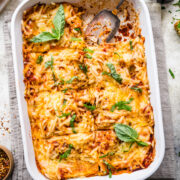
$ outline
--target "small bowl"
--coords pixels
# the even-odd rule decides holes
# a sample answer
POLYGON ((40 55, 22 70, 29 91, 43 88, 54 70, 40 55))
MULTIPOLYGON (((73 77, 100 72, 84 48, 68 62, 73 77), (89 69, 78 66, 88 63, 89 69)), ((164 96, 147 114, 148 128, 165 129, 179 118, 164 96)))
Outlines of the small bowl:
POLYGON ((4 151, 8 157, 10 162, 10 166, 9 170, 7 174, 4 178, 3 180, 6 180, 11 174, 14 166, 14 162, 12 153, 5 147, 0 145, 0 149, 4 151))

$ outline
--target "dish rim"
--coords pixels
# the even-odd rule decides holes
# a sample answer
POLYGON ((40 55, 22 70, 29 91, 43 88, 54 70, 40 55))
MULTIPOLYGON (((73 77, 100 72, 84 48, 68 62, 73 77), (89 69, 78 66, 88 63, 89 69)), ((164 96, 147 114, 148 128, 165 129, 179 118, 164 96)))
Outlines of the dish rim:
MULTIPOLYGON (((39 2, 52 2, 52 1, 48 0, 44 1, 40 0, 28 0, 24 0, 24 1, 20 3, 13 14, 11 24, 12 49, 13 59, 14 69, 15 73, 16 89, 18 104, 19 114, 21 127, 22 141, 23 139, 24 154, 26 165, 27 168, 30 174, 33 178, 33 179, 37 179, 37 177, 35 174, 29 161, 29 155, 27 137, 26 133, 27 133, 25 125, 26 123, 23 117, 23 114, 28 112, 23 112, 22 104, 21 99, 22 93, 20 90, 20 84, 19 77, 22 75, 19 75, 18 64, 18 55, 16 51, 16 48, 18 45, 15 39, 16 39, 15 33, 16 31, 16 19, 18 14, 28 3, 35 4, 39 2)), ((139 170, 140 171, 144 171, 144 173, 142 173, 141 177, 137 177, 136 176, 138 175, 134 175, 137 171, 130 173, 136 177, 133 177, 126 177, 127 173, 118 175, 112 177, 112 179, 117 179, 116 177, 122 178, 121 177, 121 176, 129 179, 145 179, 151 176, 159 167, 163 159, 165 152, 165 144, 164 133, 162 117, 161 103, 160 98, 159 81, 158 77, 157 64, 155 51, 154 42, 151 23, 149 12, 144 0, 136 0, 136 2, 137 4, 137 2, 141 4, 145 12, 146 19, 150 37, 149 37, 152 59, 154 59, 154 71, 156 78, 155 77, 156 83, 156 91, 158 99, 157 100, 159 117, 158 121, 159 127, 158 125, 160 135, 159 136, 161 141, 160 143, 162 147, 161 147, 157 163, 156 161, 156 165, 154 162, 157 155, 155 155, 154 161, 151 163, 154 163, 154 167, 150 169, 149 167, 145 169, 139 170)), ((36 166, 36 170, 37 169, 39 173, 38 175, 38 179, 48 179, 44 176, 43 176, 36 166)), ((87 178, 88 179, 98 178, 97 179, 105 178, 106 176, 96 176, 87 178)), ((55 2, 68 2, 69 0, 64 1, 62 0, 53 0, 54 3, 55 2)), ((80 0, 75 0, 74 3, 79 1, 80 0)), ((130 0, 130 1, 134 2, 135 0, 130 0)), ((155 119, 155 126, 157 124, 155 119)), ((32 144, 32 138, 31 140, 30 144, 31 142, 32 144)), ((148 78, 149 80, 149 75, 148 78)), ((24 96, 24 91, 23 94, 24 96)))

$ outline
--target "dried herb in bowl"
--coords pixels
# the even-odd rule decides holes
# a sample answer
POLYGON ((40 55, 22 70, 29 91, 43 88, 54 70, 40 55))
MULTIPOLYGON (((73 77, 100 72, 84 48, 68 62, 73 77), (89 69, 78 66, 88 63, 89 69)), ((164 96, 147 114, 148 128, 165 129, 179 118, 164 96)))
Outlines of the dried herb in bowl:
POLYGON ((4 179, 8 173, 10 168, 10 161, 6 153, 1 149, 0 150, 0 179, 4 179))

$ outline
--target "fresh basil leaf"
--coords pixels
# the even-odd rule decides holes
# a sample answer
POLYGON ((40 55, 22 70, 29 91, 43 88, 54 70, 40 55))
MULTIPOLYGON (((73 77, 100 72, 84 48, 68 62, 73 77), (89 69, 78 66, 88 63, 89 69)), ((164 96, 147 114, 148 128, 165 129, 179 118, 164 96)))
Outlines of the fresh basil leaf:
POLYGON ((86 103, 85 105, 84 103, 84 108, 85 106, 88 110, 93 111, 96 109, 96 106, 89 104, 91 103, 86 103))
POLYGON ((82 39, 80 38, 73 37, 72 36, 71 41, 82 41, 82 39))
POLYGON ((79 67, 86 75, 87 73, 87 66, 82 64, 80 64, 79 67))
POLYGON ((72 144, 69 144, 69 147, 67 151, 62 154, 60 154, 60 162, 62 159, 66 159, 70 154, 72 149, 74 148, 72 144))
POLYGON ((53 24, 55 28, 56 29, 52 29, 52 33, 48 32, 43 32, 36 36, 31 39, 30 42, 38 43, 43 42, 54 40, 59 40, 64 33, 65 20, 64 9, 62 5, 61 4, 53 20, 53 24))
POLYGON ((130 98, 129 101, 120 101, 114 104, 111 108, 111 112, 115 112, 113 111, 117 108, 119 110, 124 110, 131 111, 132 109, 132 107, 127 104, 130 104, 133 100, 133 98, 130 98))
POLYGON ((89 59, 92 59, 92 56, 88 54, 85 54, 85 57, 89 59))
POLYGON ((67 84, 71 84, 73 81, 74 80, 79 78, 76 76, 72 77, 70 80, 66 81, 67 84))
POLYGON ((142 89, 137 87, 138 86, 134 86, 129 89, 131 89, 136 91, 140 93, 142 93, 142 89))
POLYGON ((73 133, 77 133, 75 130, 74 126, 74 122, 76 118, 76 114, 73 114, 73 115, 70 121, 70 126, 72 129, 73 133))
POLYGON ((170 69, 169 68, 169 72, 172 78, 175 79, 175 76, 172 70, 170 69))
POLYGON ((84 52, 88 52, 93 54, 94 52, 95 51, 88 48, 84 48, 83 50, 84 52))
POLYGON ((120 84, 122 83, 122 79, 120 75, 116 73, 116 70, 113 64, 112 63, 108 63, 107 66, 110 70, 112 72, 110 73, 109 73, 105 71, 101 74, 103 75, 107 75, 110 76, 120 84))
POLYGON ((148 144, 139 140, 138 138, 138 134, 136 130, 135 130, 129 126, 124 124, 115 124, 114 128, 115 130, 115 132, 119 140, 120 139, 121 141, 128 142, 136 142, 138 145, 143 146, 148 146, 148 144))
POLYGON ((112 156, 116 153, 112 152, 108 152, 108 153, 99 157, 100 158, 104 158, 108 156, 112 156))
POLYGON ((55 31, 57 35, 57 37, 56 37, 58 41, 63 35, 64 33, 65 22, 65 18, 64 9, 62 5, 61 4, 53 20, 54 28, 55 26, 55 31))
POLYGON ((56 36, 55 36, 49 32, 43 32, 38 35, 32 38, 30 41, 31 42, 37 43, 44 42, 52 40, 55 40, 56 38, 56 36))
POLYGON ((41 64, 41 63, 43 60, 43 56, 39 55, 36 61, 37 64, 41 64))
POLYGON ((107 167, 108 172, 109 170, 109 178, 112 178, 112 170, 110 169, 114 169, 114 167, 106 161, 104 159, 103 162, 107 167))
POLYGON ((133 50, 133 46, 132 41, 129 41, 130 47, 131 52, 133 50))
POLYGON ((115 124, 114 128, 117 136, 121 141, 128 142, 135 142, 138 137, 138 134, 134 129, 127 125, 121 124, 115 124))

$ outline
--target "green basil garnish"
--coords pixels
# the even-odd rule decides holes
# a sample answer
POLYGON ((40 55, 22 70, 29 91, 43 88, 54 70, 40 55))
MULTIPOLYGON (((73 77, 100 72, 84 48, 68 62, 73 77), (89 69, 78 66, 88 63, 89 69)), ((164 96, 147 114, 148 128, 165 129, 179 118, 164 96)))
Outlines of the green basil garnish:
POLYGON ((113 64, 112 63, 108 63, 110 64, 107 64, 107 66, 110 70, 111 72, 110 73, 105 71, 101 74, 103 75, 107 75, 110 76, 120 84, 122 84, 122 79, 120 75, 116 73, 116 70, 113 64))
POLYGON ((132 109, 132 107, 127 104, 130 104, 133 100, 133 98, 130 98, 129 101, 120 101, 114 104, 111 108, 111 112, 115 112, 113 111, 117 108, 119 110, 124 110, 131 111, 132 109))
POLYGON ((62 159, 66 159, 70 154, 72 149, 74 148, 72 144, 69 144, 69 147, 67 151, 62 154, 60 154, 60 162, 62 159))
POLYGON ((121 141, 128 142, 135 142, 140 146, 148 146, 148 144, 138 139, 138 135, 139 136, 136 130, 135 130, 129 126, 128 125, 120 124, 115 124, 114 128, 115 130, 115 132, 119 140, 120 139, 121 141))
POLYGON ((74 122, 76 118, 76 114, 73 114, 73 115, 70 121, 70 126, 72 129, 73 133, 76 133, 74 125, 74 122))
POLYGON ((84 108, 85 106, 88 110, 93 111, 96 109, 96 106, 89 104, 91 103, 86 103, 85 105, 84 103, 84 108))
POLYGON ((40 57, 39 55, 36 61, 37 64, 41 64, 41 63, 43 60, 43 56, 40 55, 40 57))
POLYGON ((65 19, 64 9, 62 5, 61 4, 53 20, 53 24, 55 28, 52 29, 52 33, 50 32, 43 32, 36 36, 31 39, 30 41, 36 43, 44 42, 52 40, 58 40, 62 37, 64 33, 65 19))

